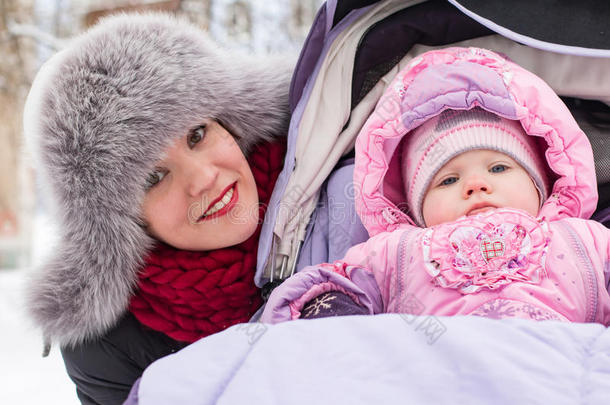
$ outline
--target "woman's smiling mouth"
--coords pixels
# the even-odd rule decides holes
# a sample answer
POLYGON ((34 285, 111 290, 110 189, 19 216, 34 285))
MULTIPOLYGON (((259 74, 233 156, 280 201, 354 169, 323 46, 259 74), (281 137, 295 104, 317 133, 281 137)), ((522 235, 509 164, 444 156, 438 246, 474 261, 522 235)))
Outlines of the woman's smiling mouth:
POLYGON ((231 210, 238 200, 237 184, 233 183, 228 187, 224 191, 215 201, 211 202, 206 211, 198 220, 197 222, 200 222, 222 216, 231 210))

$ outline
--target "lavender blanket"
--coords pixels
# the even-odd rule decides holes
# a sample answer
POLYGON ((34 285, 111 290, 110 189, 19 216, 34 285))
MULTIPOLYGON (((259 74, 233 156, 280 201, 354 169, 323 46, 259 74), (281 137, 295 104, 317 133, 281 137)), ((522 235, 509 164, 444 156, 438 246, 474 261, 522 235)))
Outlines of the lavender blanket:
POLYGON ((418 317, 406 315, 385 314, 374 316, 356 316, 293 321, 276 325, 250 324, 239 325, 197 342, 177 353, 157 361, 146 370, 135 392, 141 405, 166 404, 311 404, 315 403, 344 404, 400 403, 437 404, 441 403, 496 404, 522 403, 535 404, 599 404, 610 398, 610 335, 604 326, 596 324, 572 324, 549 321, 538 322, 516 319, 496 320, 474 317, 418 317))

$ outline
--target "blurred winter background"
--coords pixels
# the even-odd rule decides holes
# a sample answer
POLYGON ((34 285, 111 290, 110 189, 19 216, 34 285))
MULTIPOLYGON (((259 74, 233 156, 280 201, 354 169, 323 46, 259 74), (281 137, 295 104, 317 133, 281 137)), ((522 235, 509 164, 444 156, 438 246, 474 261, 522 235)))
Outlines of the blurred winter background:
POLYGON ((23 301, 24 277, 52 250, 56 232, 51 219, 46 215, 44 199, 38 192, 36 174, 22 154, 22 114, 23 104, 33 78, 43 62, 66 44, 69 38, 87 29, 103 16, 117 12, 159 10, 184 16, 208 31, 212 37, 225 46, 248 49, 254 52, 280 52, 300 49, 322 0, 78 0, 0 0, 0 354, 0 404, 78 404, 74 387, 67 375, 58 349, 54 347, 48 358, 42 358, 42 341, 37 330, 32 327, 25 315, 23 301))

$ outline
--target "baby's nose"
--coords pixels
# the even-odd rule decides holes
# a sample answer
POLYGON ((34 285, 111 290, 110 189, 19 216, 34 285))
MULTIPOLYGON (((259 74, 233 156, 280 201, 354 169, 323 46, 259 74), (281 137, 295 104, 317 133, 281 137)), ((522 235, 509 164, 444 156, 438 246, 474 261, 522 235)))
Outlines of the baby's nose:
POLYGON ((473 176, 465 182, 464 190, 463 193, 465 198, 466 198, 476 193, 481 192, 486 193, 490 193, 492 190, 490 183, 486 181, 483 177, 473 176))

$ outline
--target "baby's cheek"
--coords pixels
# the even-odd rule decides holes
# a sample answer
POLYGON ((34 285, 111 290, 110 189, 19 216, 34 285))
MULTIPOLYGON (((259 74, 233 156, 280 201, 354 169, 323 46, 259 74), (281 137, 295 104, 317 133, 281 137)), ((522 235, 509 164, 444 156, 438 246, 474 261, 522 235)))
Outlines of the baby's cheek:
POLYGON ((448 198, 444 198, 441 196, 432 195, 425 197, 423 205, 423 215, 426 227, 428 227, 453 220, 455 215, 454 211, 448 198))
POLYGON ((515 208, 519 208, 527 212, 533 216, 537 216, 540 208, 540 196, 531 178, 530 181, 522 186, 517 187, 512 191, 511 195, 514 200, 513 204, 508 205, 515 208), (521 190, 521 192, 515 192, 515 190, 521 190))
POLYGON ((535 217, 538 215, 540 205, 539 201, 541 201, 537 192, 535 194, 531 194, 527 197, 523 196, 524 197, 519 203, 516 207, 522 209, 527 212, 531 215, 535 217))

